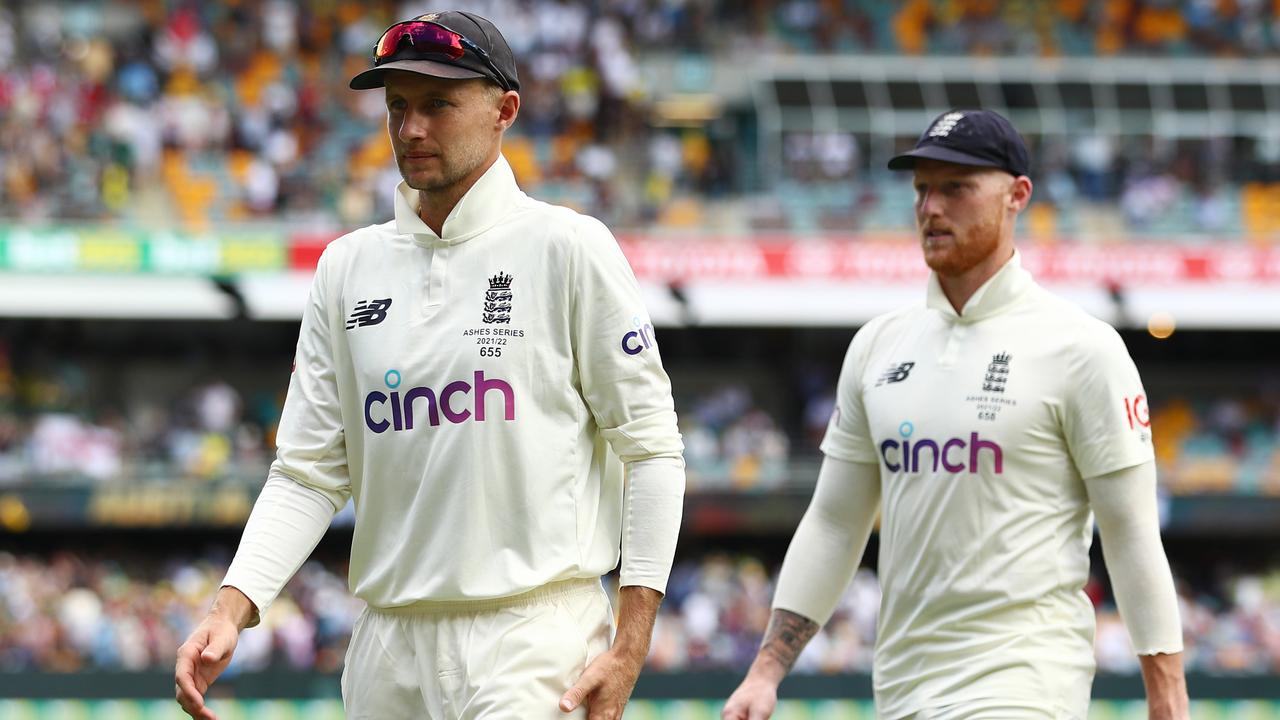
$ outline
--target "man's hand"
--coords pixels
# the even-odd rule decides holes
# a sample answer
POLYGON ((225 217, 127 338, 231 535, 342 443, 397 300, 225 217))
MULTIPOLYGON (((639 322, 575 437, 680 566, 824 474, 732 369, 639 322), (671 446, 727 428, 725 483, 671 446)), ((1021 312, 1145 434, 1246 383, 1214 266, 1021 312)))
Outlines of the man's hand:
POLYGON ((1140 655, 1139 657, 1147 698, 1149 720, 1190 720, 1189 703, 1182 658, 1182 652, 1168 654, 1140 655))
POLYGON ((229 664, 238 641, 239 632, 246 626, 255 611, 252 602, 237 589, 229 586, 221 589, 217 599, 206 618, 195 628, 185 643, 178 648, 175 670, 175 698, 186 713, 197 720, 217 720, 213 711, 204 704, 204 696, 210 686, 229 664))
POLYGON ((744 680, 727 701, 721 713, 722 720, 768 720, 776 708, 778 683, 750 672, 744 680))
POLYGON ((644 663, 645 657, 615 646, 594 659, 574 686, 565 693, 560 702, 561 712, 570 713, 586 700, 589 720, 619 720, 644 663))
POLYGON ((654 624, 663 595, 656 590, 641 586, 625 586, 620 589, 617 633, 612 647, 593 660, 576 683, 561 698, 559 706, 563 713, 571 712, 586 702, 589 720, 620 720, 624 709, 647 657, 654 624))
POLYGON ((804 647, 820 628, 817 623, 799 614, 784 609, 774 609, 759 651, 743 682, 731 696, 721 713, 722 720, 769 720, 776 707, 778 686, 794 664, 804 647))

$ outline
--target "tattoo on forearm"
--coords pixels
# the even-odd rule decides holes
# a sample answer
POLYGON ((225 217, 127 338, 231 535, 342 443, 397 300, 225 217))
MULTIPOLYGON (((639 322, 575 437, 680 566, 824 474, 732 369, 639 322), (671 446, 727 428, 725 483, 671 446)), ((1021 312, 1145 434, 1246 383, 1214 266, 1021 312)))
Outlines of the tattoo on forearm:
POLYGON ((768 653, 774 657, 789 671, 805 646, 819 630, 819 626, 816 622, 790 611, 778 609, 773 611, 761 648, 761 653, 768 653))

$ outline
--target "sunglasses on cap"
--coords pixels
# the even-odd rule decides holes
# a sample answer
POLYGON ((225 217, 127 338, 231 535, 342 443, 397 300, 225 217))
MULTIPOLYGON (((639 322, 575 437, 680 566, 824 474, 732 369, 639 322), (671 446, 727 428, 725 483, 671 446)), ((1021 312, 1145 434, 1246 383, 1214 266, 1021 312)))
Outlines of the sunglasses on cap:
POLYGON ((375 46, 374 67, 392 59, 400 51, 401 56, 394 59, 409 60, 417 59, 456 62, 468 51, 481 60, 490 71, 494 80, 505 90, 513 90, 510 84, 485 51, 465 36, 438 23, 420 20, 411 20, 395 24, 387 29, 375 46), (411 57, 405 57, 400 45, 407 42, 412 48, 411 57))

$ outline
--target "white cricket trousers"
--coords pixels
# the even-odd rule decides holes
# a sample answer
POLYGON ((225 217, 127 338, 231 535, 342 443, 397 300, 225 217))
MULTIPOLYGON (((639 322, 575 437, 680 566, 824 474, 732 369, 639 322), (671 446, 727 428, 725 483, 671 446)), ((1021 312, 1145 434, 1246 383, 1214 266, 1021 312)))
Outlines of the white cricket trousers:
POLYGON ((579 678, 589 662, 609 647, 613 633, 613 611, 599 579, 581 579, 553 583, 517 596, 474 602, 425 602, 402 608, 366 608, 354 626, 341 683, 346 716, 350 720, 556 720, 587 717, 583 707, 566 716, 557 708, 561 697, 579 678))
POLYGON ((1073 714, 1048 702, 1043 705, 1034 705, 1027 703, 1004 703, 997 699, 980 699, 922 711, 908 716, 902 720, 1077 720, 1073 714))

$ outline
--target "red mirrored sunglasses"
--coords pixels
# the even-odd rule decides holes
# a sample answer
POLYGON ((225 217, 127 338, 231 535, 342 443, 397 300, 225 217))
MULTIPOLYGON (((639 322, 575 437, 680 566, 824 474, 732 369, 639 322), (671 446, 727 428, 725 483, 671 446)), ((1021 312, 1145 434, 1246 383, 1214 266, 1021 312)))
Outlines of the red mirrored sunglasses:
POLYGON ((444 26, 428 21, 412 20, 395 24, 386 30, 375 47, 374 60, 375 67, 390 60, 399 53, 399 59, 409 60, 416 59, 456 62, 469 51, 484 63, 491 73, 491 77, 505 90, 512 90, 510 84, 485 51, 463 35, 444 26), (401 47, 404 42, 412 47, 412 53, 406 54, 401 47))

